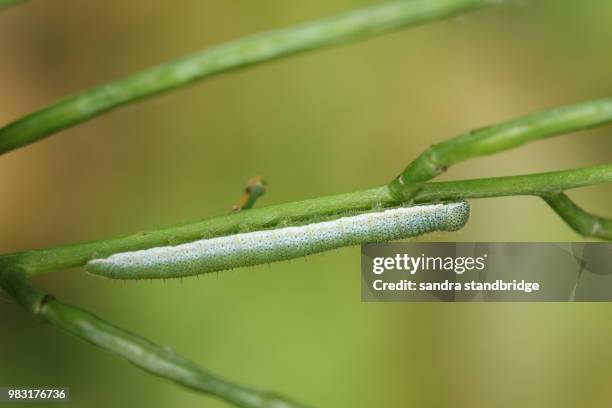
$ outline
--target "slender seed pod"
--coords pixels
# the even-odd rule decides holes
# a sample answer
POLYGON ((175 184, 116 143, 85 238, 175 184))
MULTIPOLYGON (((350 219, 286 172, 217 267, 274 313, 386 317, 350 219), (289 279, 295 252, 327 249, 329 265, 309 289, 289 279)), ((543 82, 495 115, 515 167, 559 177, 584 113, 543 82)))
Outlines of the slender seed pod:
POLYGON ((449 203, 394 208, 305 225, 251 232, 200 240, 175 246, 156 247, 149 249, 115 254, 107 258, 90 260, 87 264, 88 272, 116 279, 147 279, 180 277, 290 259, 338 248, 362 243, 391 241, 437 231, 454 231, 463 227, 469 218, 470 208, 466 201, 449 203))

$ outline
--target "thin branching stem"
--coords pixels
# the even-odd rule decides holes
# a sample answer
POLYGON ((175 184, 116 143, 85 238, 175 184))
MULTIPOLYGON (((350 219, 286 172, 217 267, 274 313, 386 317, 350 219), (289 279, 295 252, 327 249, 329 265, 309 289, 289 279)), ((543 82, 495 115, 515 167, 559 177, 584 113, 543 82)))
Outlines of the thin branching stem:
POLYGON ((588 213, 574 203, 565 193, 557 192, 558 193, 542 194, 541 196, 560 217, 577 232, 583 236, 603 239, 612 241, 612 219, 606 218, 588 213))
POLYGON ((176 354, 169 348, 159 346, 139 336, 114 326, 92 314, 79 308, 60 302, 52 296, 40 291, 29 284, 24 273, 17 268, 4 271, 0 270, 0 285, 23 307, 42 321, 49 323, 101 348, 126 359, 143 370, 175 382, 188 388, 216 397, 243 408, 264 408, 271 407, 298 408, 304 406, 271 392, 258 390, 240 385, 219 377, 176 354))
POLYGON ((526 195, 539 195, 599 184, 612 182, 612 164, 569 170, 522 175, 488 178, 443 182, 427 182, 412 200, 416 202, 427 202, 443 200, 451 200, 461 198, 481 198, 526 195))
POLYGON ((448 17, 499 2, 494 0, 405 0, 385 3, 299 26, 272 31, 244 38, 201 51, 192 55, 151 68, 126 78, 96 87, 67 98, 24 117, 0 129, 0 154, 34 142, 62 129, 69 127, 126 104, 177 88, 203 78, 296 54, 302 52, 364 39, 399 29, 448 17))
POLYGON ((174 245, 199 239, 236 233, 312 222, 350 212, 367 211, 373 208, 395 206, 405 203, 415 202, 420 203, 462 199, 522 195, 542 195, 590 185, 612 182, 612 164, 586 168, 526 175, 445 182, 428 183, 408 202, 399 201, 392 195, 388 186, 342 194, 241 211, 188 224, 137 233, 122 237, 9 254, 0 256, 0 266, 18 265, 31 275, 54 270, 80 266, 92 259, 109 256, 115 253, 166 245, 174 245))
POLYGON ((412 198, 424 183, 444 172, 452 165, 462 161, 481 156, 496 153, 519 146, 525 143, 583 129, 589 128, 612 122, 612 99, 604 99, 585 102, 543 111, 528 115, 493 126, 475 130, 455 137, 434 145, 426 150, 412 162, 406 168, 390 185, 392 193, 397 199, 406 200, 412 198))

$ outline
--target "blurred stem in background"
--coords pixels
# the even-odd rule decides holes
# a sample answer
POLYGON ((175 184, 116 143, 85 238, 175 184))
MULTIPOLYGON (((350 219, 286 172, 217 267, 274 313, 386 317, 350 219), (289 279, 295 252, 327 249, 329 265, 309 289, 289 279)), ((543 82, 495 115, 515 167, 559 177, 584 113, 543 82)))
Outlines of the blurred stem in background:
POLYGON ((214 75, 304 52, 364 39, 392 31, 452 16, 499 2, 498 0, 403 0, 405 1, 388 2, 299 26, 262 33, 210 48, 186 57, 151 68, 126 78, 90 89, 30 114, 0 129, 0 155, 48 136, 59 130, 78 124, 110 110, 214 75))
POLYGON ((215 375, 176 354, 167 347, 162 347, 132 333, 113 326, 94 315, 79 308, 62 303, 50 295, 42 292, 31 286, 27 281, 24 273, 17 268, 3 271, 0 268, 0 284, 18 303, 43 322, 47 322, 80 338, 126 359, 140 368, 148 372, 175 382, 185 387, 217 397, 238 407, 249 408, 265 408, 270 407, 299 408, 304 406, 271 392, 252 389, 229 381, 215 375))

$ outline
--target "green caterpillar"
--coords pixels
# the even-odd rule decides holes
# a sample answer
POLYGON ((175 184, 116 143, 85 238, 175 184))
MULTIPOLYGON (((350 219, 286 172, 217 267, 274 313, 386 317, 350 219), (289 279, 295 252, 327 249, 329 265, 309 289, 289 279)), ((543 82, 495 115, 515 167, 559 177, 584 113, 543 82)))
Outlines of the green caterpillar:
POLYGON ((196 241, 174 246, 157 247, 149 249, 115 254, 107 258, 90 260, 86 266, 89 272, 115 279, 138 279, 173 278, 285 260, 347 246, 370 242, 383 242, 415 236, 435 231, 454 231, 463 227, 469 218, 470 208, 466 201, 451 203, 392 208, 377 212, 372 212, 318 223, 238 234, 196 241))

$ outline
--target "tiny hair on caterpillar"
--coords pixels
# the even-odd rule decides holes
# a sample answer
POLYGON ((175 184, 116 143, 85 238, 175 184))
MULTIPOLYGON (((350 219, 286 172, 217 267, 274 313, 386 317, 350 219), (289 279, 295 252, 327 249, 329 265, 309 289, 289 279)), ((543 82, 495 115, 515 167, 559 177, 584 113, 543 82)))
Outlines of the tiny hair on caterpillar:
POLYGON ((366 243, 392 241, 438 231, 457 231, 467 223, 471 209, 467 200, 447 203, 420 205, 392 208, 303 225, 242 233, 199 240, 172 246, 164 246, 115 254, 106 258, 90 260, 85 267, 91 273, 115 279, 157 279, 181 277, 291 259, 343 247, 366 243))

